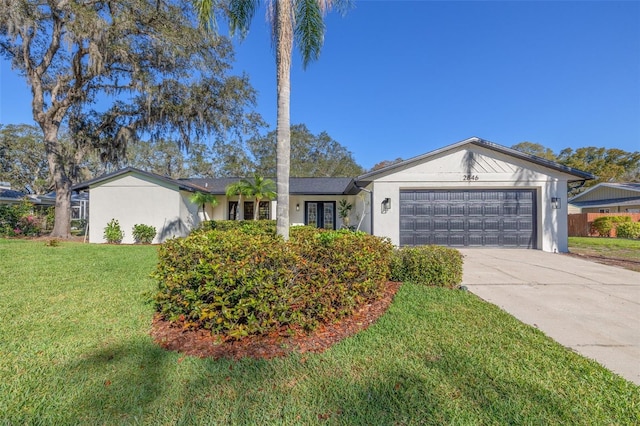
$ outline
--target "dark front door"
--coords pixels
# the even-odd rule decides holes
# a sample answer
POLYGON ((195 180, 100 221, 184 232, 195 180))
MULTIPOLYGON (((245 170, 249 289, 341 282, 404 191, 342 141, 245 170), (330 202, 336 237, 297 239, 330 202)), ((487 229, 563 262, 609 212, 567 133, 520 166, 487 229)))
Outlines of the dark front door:
POLYGON ((335 211, 335 202, 321 201, 305 202, 305 224, 319 228, 331 229, 335 229, 336 216, 335 211))

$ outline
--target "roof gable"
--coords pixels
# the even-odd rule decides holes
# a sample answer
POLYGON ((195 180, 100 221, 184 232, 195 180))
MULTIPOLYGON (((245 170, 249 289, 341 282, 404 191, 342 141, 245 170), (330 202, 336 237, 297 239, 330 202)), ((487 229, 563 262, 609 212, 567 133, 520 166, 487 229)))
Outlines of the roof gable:
POLYGON ((71 189, 74 191, 86 190, 93 186, 98 186, 108 181, 115 180, 130 175, 136 175, 143 178, 154 180, 177 187, 177 189, 193 192, 199 191, 208 192, 207 189, 183 180, 174 179, 169 177, 163 176, 131 167, 127 167, 117 171, 103 175, 93 179, 74 185, 71 189))
POLYGON ((604 200, 637 199, 640 197, 640 183, 600 183, 569 199, 569 203, 575 204, 587 202, 600 202, 604 200))
POLYGON ((568 167, 555 162, 517 151, 476 137, 472 137, 457 143, 409 159, 362 175, 356 178, 356 182, 369 182, 401 170, 405 170, 417 165, 429 162, 446 155, 465 150, 474 154, 466 155, 463 166, 469 174, 484 173, 517 172, 517 166, 509 165, 509 161, 497 161, 493 155, 483 155, 482 152, 494 152, 503 157, 512 158, 516 164, 530 164, 538 169, 542 168, 570 175, 574 178, 568 181, 595 179, 595 176, 590 173, 568 167))

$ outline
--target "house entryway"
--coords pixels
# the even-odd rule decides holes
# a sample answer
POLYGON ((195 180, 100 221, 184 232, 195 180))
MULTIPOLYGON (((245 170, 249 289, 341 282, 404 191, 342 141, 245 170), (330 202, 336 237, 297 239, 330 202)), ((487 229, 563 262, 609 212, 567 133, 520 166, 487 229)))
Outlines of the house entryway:
POLYGON ((331 229, 335 229, 336 219, 336 201, 305 201, 305 224, 319 228, 331 229))

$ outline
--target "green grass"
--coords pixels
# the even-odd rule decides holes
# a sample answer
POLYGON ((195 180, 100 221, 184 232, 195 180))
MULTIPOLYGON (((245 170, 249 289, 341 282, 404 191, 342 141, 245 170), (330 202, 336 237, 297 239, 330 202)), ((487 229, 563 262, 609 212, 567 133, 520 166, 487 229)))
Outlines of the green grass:
POLYGON ((0 239, 0 424, 143 424, 147 425, 242 424, 640 424, 640 388, 565 348, 470 293, 404 284, 388 312, 374 326, 321 354, 297 355, 266 361, 245 359, 238 362, 192 358, 155 347, 148 334, 154 306, 144 301, 155 285, 148 277, 156 262, 154 246, 116 246, 64 243, 59 247, 45 247, 43 243, 0 239))
POLYGON ((635 240, 619 238, 589 237, 569 237, 569 252, 588 255, 594 255, 612 258, 625 259, 640 261, 640 240, 635 240))

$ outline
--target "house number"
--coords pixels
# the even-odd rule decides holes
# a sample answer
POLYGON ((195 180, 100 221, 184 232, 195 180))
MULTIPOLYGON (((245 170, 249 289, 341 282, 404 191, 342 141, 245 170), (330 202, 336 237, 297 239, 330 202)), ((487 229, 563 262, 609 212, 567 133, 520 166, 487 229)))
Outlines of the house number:
POLYGON ((463 175, 463 181, 477 181, 479 180, 479 176, 477 175, 463 175))

